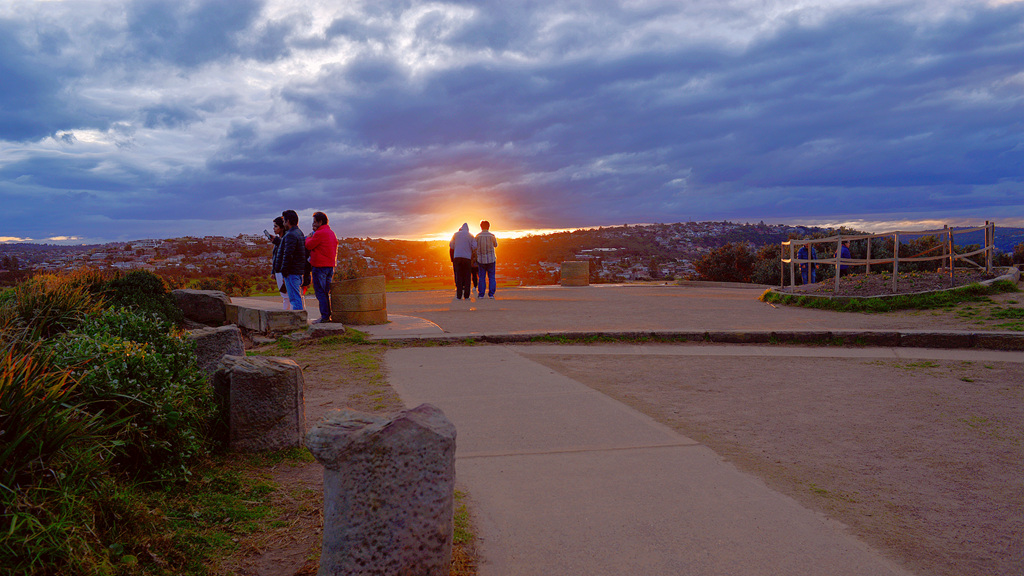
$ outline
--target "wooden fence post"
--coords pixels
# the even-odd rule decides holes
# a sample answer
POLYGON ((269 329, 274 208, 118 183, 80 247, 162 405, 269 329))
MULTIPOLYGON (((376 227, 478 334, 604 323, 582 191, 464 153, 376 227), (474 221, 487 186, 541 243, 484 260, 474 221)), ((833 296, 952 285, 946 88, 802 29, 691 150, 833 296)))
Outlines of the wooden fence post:
POLYGON ((793 243, 794 242, 790 241, 789 248, 790 270, 790 274, 791 286, 796 286, 795 277, 795 265, 793 261, 794 257, 793 243))
POLYGON ((869 237, 867 240, 867 246, 866 257, 867 261, 865 274, 870 274, 871 266, 871 251, 873 242, 873 238, 869 237))
POLYGON ((839 288, 840 272, 840 259, 842 243, 842 237, 840 233, 837 242, 837 248, 835 254, 835 264, 834 293, 838 293, 839 288))
POLYGON ((897 230, 894 234, 893 261, 892 293, 897 293, 897 285, 899 253, 899 233, 897 230))
POLYGON ((950 286, 952 289, 955 285, 955 257, 953 235, 953 230, 946 225, 949 256, 950 282, 950 286))
POLYGON ((986 243, 985 247, 986 257, 986 273, 992 273, 992 248, 994 244, 994 223, 986 220, 986 243))

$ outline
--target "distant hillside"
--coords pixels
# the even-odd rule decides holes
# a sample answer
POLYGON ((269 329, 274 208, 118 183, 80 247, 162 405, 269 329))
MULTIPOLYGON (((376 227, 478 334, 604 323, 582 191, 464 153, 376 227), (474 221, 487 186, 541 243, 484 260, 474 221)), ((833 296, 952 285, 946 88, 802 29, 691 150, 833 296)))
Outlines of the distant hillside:
MULTIPOLYGON (((1005 253, 1012 253, 1015 246, 1024 242, 1024 228, 1018 228, 1002 227, 996 226, 995 231, 995 244, 998 249, 1005 253)), ((955 244, 962 245, 977 244, 980 246, 984 241, 984 232, 981 231, 964 234, 954 234, 955 244)))

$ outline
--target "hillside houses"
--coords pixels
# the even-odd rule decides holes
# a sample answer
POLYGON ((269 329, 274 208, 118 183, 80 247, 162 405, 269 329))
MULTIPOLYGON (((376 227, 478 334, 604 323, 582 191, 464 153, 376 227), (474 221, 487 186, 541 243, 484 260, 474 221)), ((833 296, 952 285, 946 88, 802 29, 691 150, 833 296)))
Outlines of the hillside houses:
MULTIPOLYGON (((669 224, 630 225, 590 229, 504 240, 499 229, 498 277, 535 284, 556 282, 563 260, 586 260, 591 262, 594 282, 625 282, 638 280, 687 278, 695 273, 693 262, 709 251, 730 242, 742 242, 757 246, 783 240, 792 232, 810 229, 760 223, 755 225, 726 222, 689 222, 669 224)), ((261 235, 245 234, 233 238, 214 236, 135 240, 97 246, 69 247, 57 246, 15 247, 23 269, 42 272, 82 268, 133 270, 142 269, 170 275, 183 275, 187 277, 220 276, 231 273, 254 279, 269 278, 272 244, 261 235)), ((425 242, 363 238, 342 238, 339 244, 337 277, 378 274, 393 278, 447 277, 451 270, 447 242, 425 242)))

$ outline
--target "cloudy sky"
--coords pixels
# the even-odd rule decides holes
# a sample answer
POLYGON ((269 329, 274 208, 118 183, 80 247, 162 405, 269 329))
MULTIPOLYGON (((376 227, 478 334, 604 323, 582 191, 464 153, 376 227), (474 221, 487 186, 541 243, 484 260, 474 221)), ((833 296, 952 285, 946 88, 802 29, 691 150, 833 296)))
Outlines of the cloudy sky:
POLYGON ((214 0, 50 1, 0 0, 0 197, 5 241, 46 241, 64 237, 89 242, 262 231, 286 207, 297 210, 306 228, 313 210, 324 210, 341 236, 408 237, 453 232, 462 223, 490 219, 496 231, 699 220, 806 223, 859 222, 875 228, 925 220, 947 223, 1024 223, 1024 2, 1009 0, 527 0, 366 0, 214 0))

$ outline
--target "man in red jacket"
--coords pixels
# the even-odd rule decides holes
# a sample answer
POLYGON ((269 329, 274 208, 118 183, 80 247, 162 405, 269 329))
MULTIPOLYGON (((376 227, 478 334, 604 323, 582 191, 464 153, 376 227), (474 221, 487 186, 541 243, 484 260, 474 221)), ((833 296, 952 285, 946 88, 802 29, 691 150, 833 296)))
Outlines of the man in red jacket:
POLYGON ((320 323, 331 322, 331 285, 337 258, 338 242, 337 237, 328 224, 328 217, 322 212, 314 212, 312 227, 313 233, 305 239, 305 246, 310 252, 310 262, 312 269, 312 282, 315 294, 319 304, 320 318, 312 323, 320 323))

